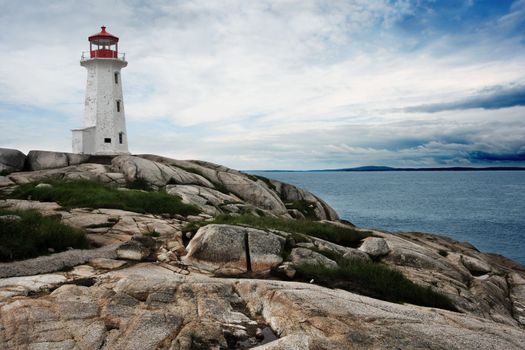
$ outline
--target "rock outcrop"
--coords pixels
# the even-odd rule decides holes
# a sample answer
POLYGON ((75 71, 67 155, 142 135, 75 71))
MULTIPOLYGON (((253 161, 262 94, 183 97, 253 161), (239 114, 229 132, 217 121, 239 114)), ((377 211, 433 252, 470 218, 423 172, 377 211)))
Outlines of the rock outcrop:
POLYGON ((14 149, 0 148, 0 174, 6 173, 5 174, 9 173, 23 170, 25 162, 26 157, 23 153, 19 151, 14 149))
MULTIPOLYGON (((42 187, 52 190, 47 183, 54 180, 85 179, 119 187, 145 186, 149 190, 164 191, 200 208, 202 213, 194 216, 145 214, 106 208, 65 208, 56 203, 17 199, 0 200, 0 208, 22 210, 31 209, 85 231, 95 249, 71 250, 31 259, 0 264, 0 349, 44 348, 49 349, 274 349, 396 349, 400 348, 471 349, 519 349, 525 342, 525 268, 503 257, 478 251, 471 245, 440 236, 420 233, 389 233, 370 230, 372 236, 345 246, 303 233, 210 223, 217 214, 266 216, 274 218, 306 218, 320 220, 325 224, 360 230, 338 219, 337 213, 318 197, 294 186, 244 173, 208 162, 177 160, 150 155, 109 157, 98 163, 84 163, 89 159, 64 153, 32 151, 24 161, 35 171, 15 172, 0 177, 0 195, 11 193, 18 185, 39 181, 42 187), (315 285, 318 281, 300 275, 303 264, 319 265, 333 270, 353 265, 381 264, 390 266, 418 285, 426 286, 448 297, 458 312, 386 302, 340 289, 330 289, 315 285)), ((363 294, 366 286, 358 286, 355 291, 363 294)), ((19 220, 8 216, 2 220, 19 220)))
POLYGON ((33 150, 28 153, 27 158, 27 162, 29 170, 42 170, 66 167, 72 165, 76 165, 87 162, 90 156, 88 155, 75 154, 71 153, 53 152, 47 151, 33 150))
POLYGON ((306 248, 294 248, 291 252, 290 257, 293 264, 297 266, 304 265, 317 265, 322 266, 328 268, 335 268, 338 266, 336 262, 332 260, 321 254, 306 248))
POLYGON ((525 276, 525 268, 509 260, 502 257, 479 252, 469 244, 461 243, 442 236, 420 233, 408 233, 395 235, 378 231, 373 231, 374 235, 383 237, 390 248, 389 254, 381 258, 381 262, 390 265, 403 272, 406 277, 419 284, 431 287, 451 298, 455 306, 462 311, 503 323, 524 326, 525 309, 522 307, 523 303, 522 285, 519 279, 511 276, 525 276))
POLYGON ((268 274, 270 270, 278 266, 283 260, 282 256, 285 239, 272 233, 256 229, 231 225, 219 225, 214 224, 201 227, 187 246, 187 255, 182 259, 186 263, 219 276, 224 275, 232 276, 245 274, 249 272, 256 274, 268 274))
POLYGON ((38 296, 9 298, 0 301, 0 347, 7 349, 30 347, 65 349, 83 348, 90 349, 195 349, 234 348, 237 342, 253 340, 255 346, 255 329, 271 328, 279 340, 262 345, 256 349, 389 349, 407 348, 472 349, 519 349, 525 342, 525 332, 514 327, 484 319, 447 311, 438 311, 417 306, 393 304, 339 290, 333 290, 301 283, 265 280, 209 278, 197 275, 184 276, 151 264, 142 264, 132 267, 92 276, 96 283, 89 287, 80 285, 66 273, 46 276, 46 282, 56 288, 38 296))
POLYGON ((377 237, 370 237, 365 239, 361 246, 359 248, 360 251, 367 253, 370 257, 374 258, 378 258, 385 255, 389 253, 389 248, 387 242, 383 238, 377 237))
POLYGON ((276 181, 254 176, 221 166, 201 161, 184 161, 150 155, 133 156, 125 155, 114 157, 110 165, 95 163, 85 163, 92 158, 86 155, 41 151, 30 151, 26 162, 32 171, 16 172, 0 177, 0 192, 16 185, 28 183, 67 179, 84 179, 120 187, 140 181, 155 190, 164 190, 173 195, 180 196, 184 202, 195 205, 208 214, 260 212, 271 215, 290 218, 305 215, 295 208, 286 207, 294 202, 298 202, 312 208, 314 219, 339 220, 337 213, 326 203, 314 195, 297 187, 276 181))

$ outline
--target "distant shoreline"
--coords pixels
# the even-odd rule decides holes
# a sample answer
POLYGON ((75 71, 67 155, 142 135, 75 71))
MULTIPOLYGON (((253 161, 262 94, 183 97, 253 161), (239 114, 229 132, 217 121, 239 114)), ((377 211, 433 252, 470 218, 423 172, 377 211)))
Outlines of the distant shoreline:
POLYGON ((525 167, 483 167, 479 168, 469 167, 457 167, 435 168, 396 168, 380 166, 365 166, 363 167, 352 168, 330 169, 299 170, 246 170, 246 172, 402 172, 400 171, 408 172, 431 171, 525 171, 525 167))

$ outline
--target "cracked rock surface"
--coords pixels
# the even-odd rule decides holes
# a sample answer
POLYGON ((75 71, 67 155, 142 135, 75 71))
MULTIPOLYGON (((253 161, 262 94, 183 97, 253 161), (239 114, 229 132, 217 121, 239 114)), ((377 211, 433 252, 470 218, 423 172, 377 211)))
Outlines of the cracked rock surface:
POLYGON ((95 284, 90 287, 65 283, 51 292, 37 297, 21 296, 0 300, 0 347, 7 349, 25 348, 66 349, 190 349, 198 344, 205 344, 210 348, 234 348, 232 333, 240 339, 247 337, 251 326, 270 326, 282 340, 261 345, 260 349, 294 348, 303 349, 394 349, 401 348, 478 349, 519 349, 525 341, 525 333, 520 329, 481 318, 457 313, 414 306, 393 304, 339 290, 333 290, 303 283, 263 280, 212 278, 197 274, 182 276, 151 263, 142 263, 131 267, 98 275, 95 284))

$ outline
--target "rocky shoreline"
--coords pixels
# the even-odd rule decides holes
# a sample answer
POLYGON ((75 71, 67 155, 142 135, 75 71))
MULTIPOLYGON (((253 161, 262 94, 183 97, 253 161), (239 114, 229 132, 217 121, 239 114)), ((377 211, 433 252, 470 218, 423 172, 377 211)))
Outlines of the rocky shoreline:
POLYGON ((525 343, 525 268, 504 257, 477 251, 473 246, 441 236, 423 233, 392 233, 359 229, 339 220, 337 213, 321 199, 306 191, 285 183, 253 176, 221 166, 201 161, 182 161, 152 155, 122 156, 99 159, 64 153, 32 151, 27 156, 15 150, 0 149, 0 194, 7 199, 0 200, 0 208, 14 210, 33 209, 46 216, 55 217, 65 224, 84 230, 95 249, 66 251, 26 260, 0 263, 0 347, 8 349, 44 348, 53 349, 359 349, 393 348, 472 349, 520 349, 525 343), (19 185, 79 179, 93 181, 125 190, 127 185, 139 179, 154 191, 163 191, 199 208, 201 214, 171 217, 106 208, 66 208, 57 203, 8 198, 19 185), (396 304, 341 289, 333 289, 299 281, 296 274, 298 267, 306 263, 334 269, 342 258, 394 268, 417 285, 431 288, 449 298, 457 312, 408 304, 396 304), (279 230, 212 222, 219 215, 246 215, 290 220, 312 220, 323 224, 368 233, 354 246, 342 245, 318 237, 279 230), (194 232, 186 228, 196 224, 194 232))

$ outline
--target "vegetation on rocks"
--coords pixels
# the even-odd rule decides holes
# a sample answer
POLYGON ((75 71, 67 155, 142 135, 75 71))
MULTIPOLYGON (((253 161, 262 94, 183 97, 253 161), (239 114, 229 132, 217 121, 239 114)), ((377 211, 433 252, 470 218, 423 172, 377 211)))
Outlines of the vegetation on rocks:
POLYGON ((53 186, 37 187, 35 183, 20 185, 10 196, 11 198, 39 200, 38 201, 56 202, 67 208, 76 208, 80 207, 95 208, 106 208, 119 209, 141 213, 162 214, 166 214, 195 215, 199 213, 199 209, 194 206, 183 203, 180 198, 168 194, 164 192, 148 192, 132 190, 122 190, 90 181, 82 180, 70 180, 66 181, 54 181, 49 183, 53 186))
POLYGON ((150 191, 152 190, 151 186, 144 178, 138 177, 137 178, 127 184, 127 187, 130 189, 141 190, 146 191, 150 191))
POLYGON ((238 215, 240 216, 218 215, 213 221, 195 222, 190 224, 184 228, 184 232, 196 232, 200 227, 210 224, 221 224, 244 225, 251 227, 262 229, 273 229, 298 234, 304 234, 316 237, 345 246, 354 246, 361 240, 371 235, 371 232, 357 230, 350 227, 346 227, 305 220, 297 220, 269 217, 260 217, 248 214, 238 215))
POLYGON ((83 231, 68 226, 61 223, 57 218, 51 217, 46 217, 33 210, 23 211, 16 211, 0 209, 0 216, 7 215, 15 215, 21 219, 0 220, 0 261, 9 261, 34 257, 52 252, 56 252, 65 251, 68 247, 77 248, 88 248, 88 241, 83 231))
POLYGON ((338 263, 338 268, 331 268, 327 266, 308 264, 297 266, 298 275, 306 280, 313 279, 315 283, 330 287, 343 289, 383 300, 399 303, 409 303, 423 306, 440 308, 455 311, 457 311, 450 299, 444 295, 437 292, 428 287, 424 287, 414 283, 408 279, 400 272, 380 263, 367 262, 355 259, 346 259, 330 253, 318 251, 338 263))

